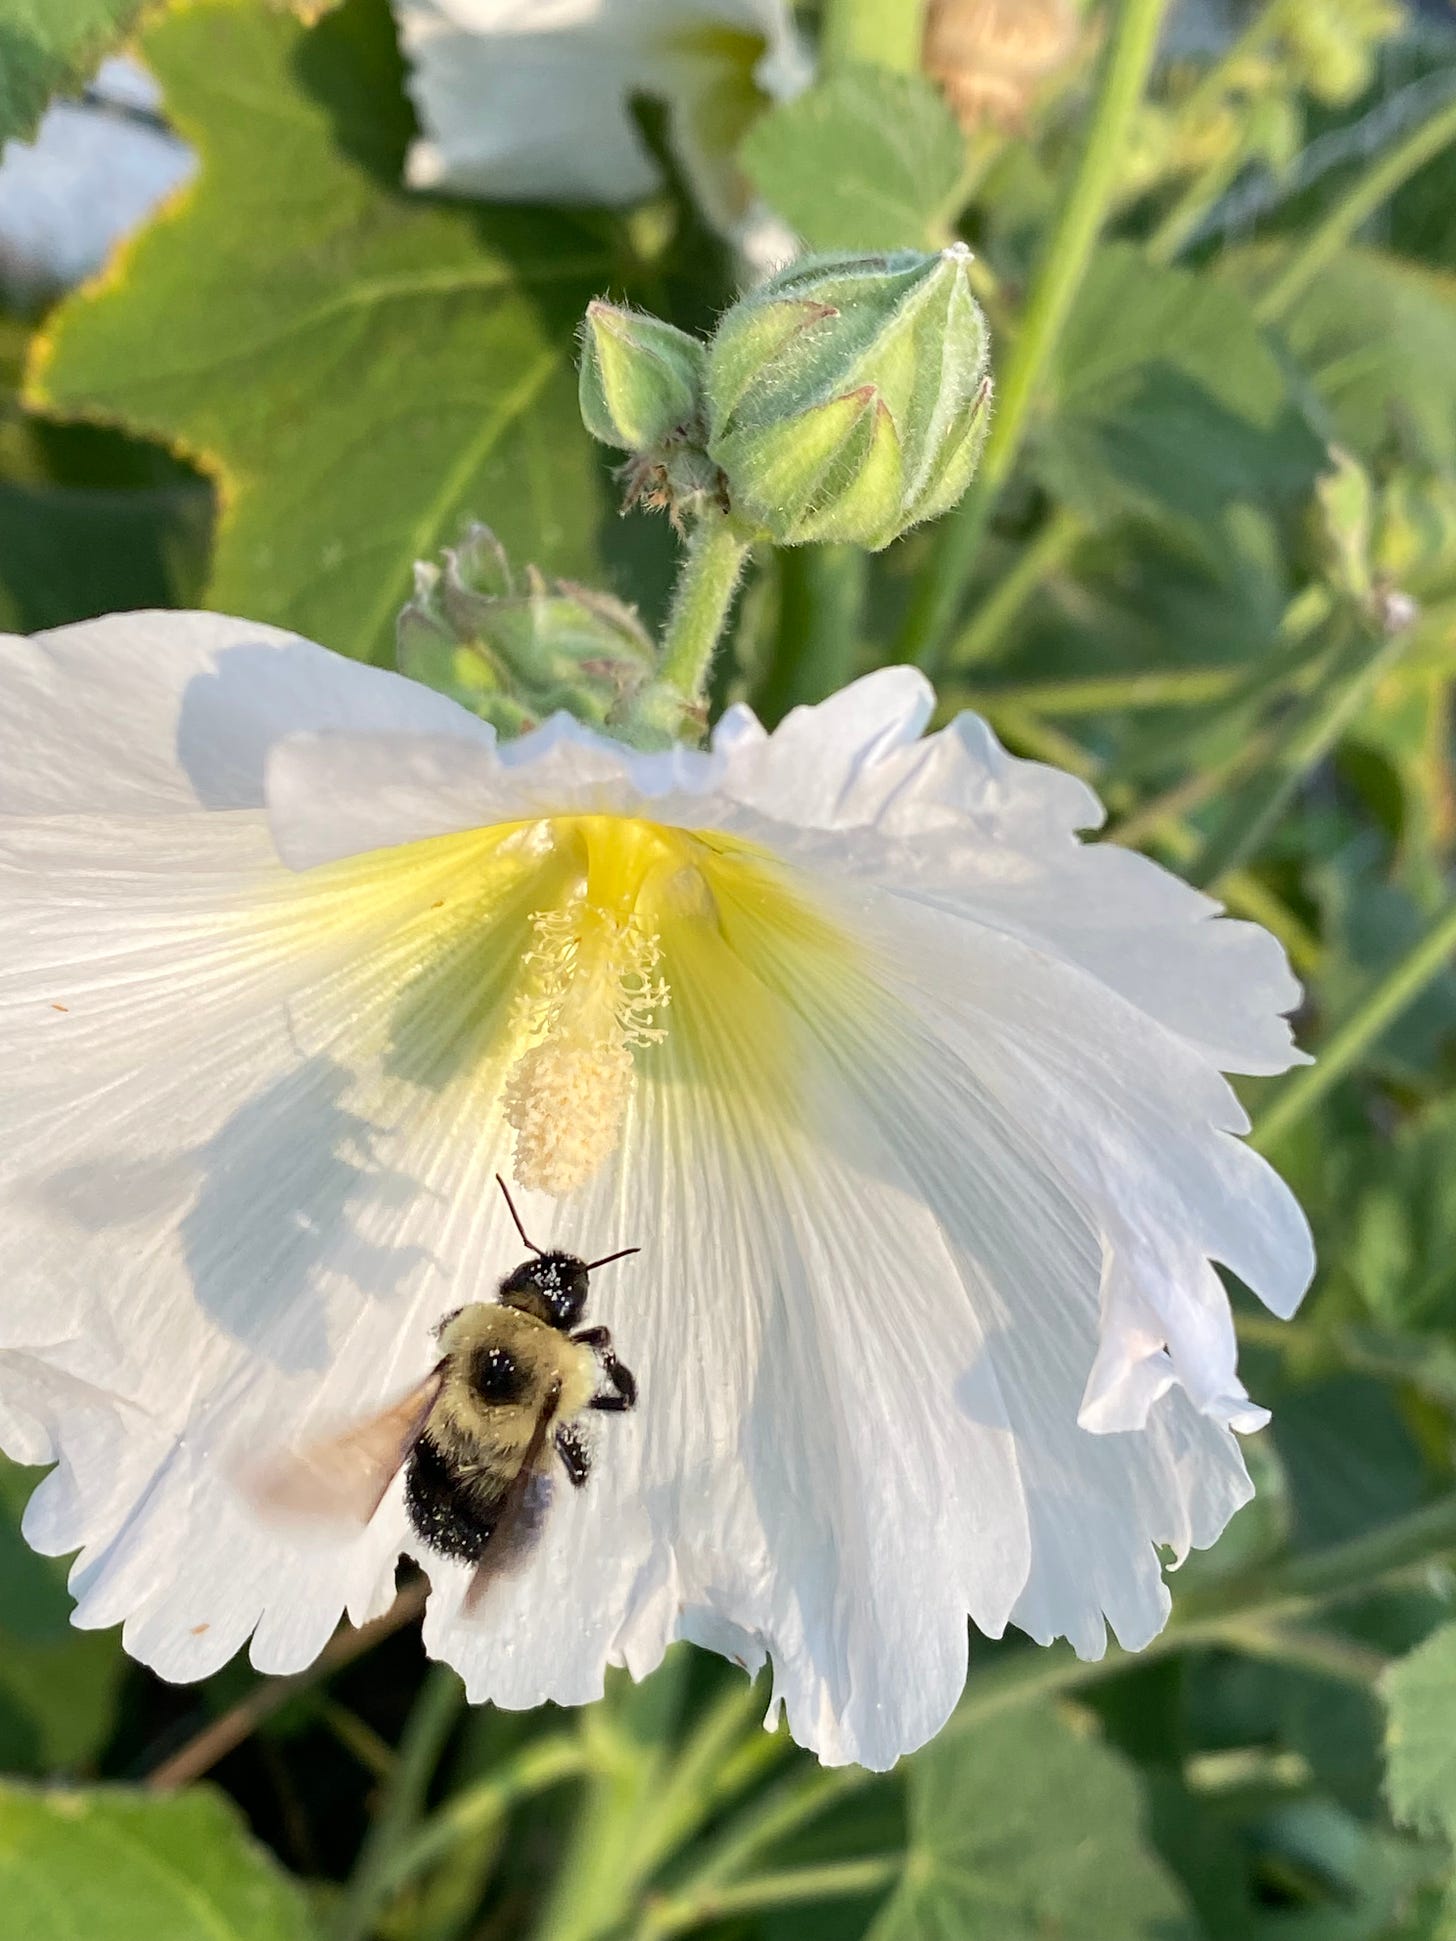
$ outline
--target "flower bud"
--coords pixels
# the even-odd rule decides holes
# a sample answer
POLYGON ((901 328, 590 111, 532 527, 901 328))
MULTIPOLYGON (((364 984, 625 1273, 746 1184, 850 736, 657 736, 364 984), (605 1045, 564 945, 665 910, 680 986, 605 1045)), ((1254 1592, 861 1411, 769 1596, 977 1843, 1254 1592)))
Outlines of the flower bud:
POLYGON ((473 525, 456 548, 445 550, 440 568, 423 562, 415 567, 415 596, 398 616, 397 660, 401 672, 449 695, 508 735, 518 734, 559 708, 592 725, 608 726, 655 671, 656 651, 633 611, 611 597, 565 581, 548 581, 532 566, 518 579, 497 539, 485 526, 473 525))
POLYGON ((1456 570, 1456 484, 1443 475, 1423 475, 1404 469, 1396 471, 1382 487, 1372 552, 1377 573, 1384 578, 1408 584, 1422 594, 1439 597, 1456 570))
POLYGON ((1329 467, 1315 482, 1314 507, 1316 545, 1328 580, 1360 603, 1369 599, 1372 584, 1370 550, 1374 495, 1370 477, 1358 460, 1341 446, 1329 448, 1329 467))
POLYGON ((933 256, 907 250, 879 256, 828 256, 806 259, 777 275, 729 308, 707 350, 708 453, 723 474, 728 501, 739 522, 782 545, 839 540, 879 550, 912 526, 949 509, 969 484, 985 435, 989 414, 988 336, 968 281, 969 250, 959 243, 933 256))
POLYGON ((587 429, 596 439, 635 454, 650 454, 688 433, 700 418, 705 348, 698 340, 655 317, 597 300, 589 305, 582 329, 579 380, 580 409, 587 429))
POLYGON ((930 0, 926 13, 923 60, 927 72, 938 81, 960 123, 969 132, 985 123, 1008 130, 1020 127, 1033 100, 1046 80, 1075 53, 1079 18, 1071 0, 930 0))

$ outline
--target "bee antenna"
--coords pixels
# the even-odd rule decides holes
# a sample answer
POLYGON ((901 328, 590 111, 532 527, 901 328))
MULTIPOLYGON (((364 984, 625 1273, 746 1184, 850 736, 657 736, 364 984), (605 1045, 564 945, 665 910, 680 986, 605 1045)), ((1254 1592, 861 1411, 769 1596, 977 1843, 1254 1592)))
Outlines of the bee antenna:
POLYGON ((600 1267, 641 1251, 640 1245, 625 1248, 594 1261, 585 1264, 588 1272, 593 1271, 600 1267))
POLYGON ((520 1237, 529 1250, 540 1255, 543 1251, 526 1233, 516 1208, 502 1176, 496 1173, 496 1182, 500 1188, 520 1237))

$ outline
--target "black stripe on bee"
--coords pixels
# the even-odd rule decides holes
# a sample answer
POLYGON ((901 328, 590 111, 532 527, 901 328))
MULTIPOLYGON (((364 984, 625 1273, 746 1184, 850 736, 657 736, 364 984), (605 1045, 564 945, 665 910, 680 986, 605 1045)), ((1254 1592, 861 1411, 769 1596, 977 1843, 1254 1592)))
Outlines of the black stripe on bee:
POLYGON ((501 1499, 482 1489, 479 1480, 466 1484, 426 1431, 416 1445, 409 1462, 406 1480, 406 1505, 412 1525, 422 1542, 442 1555, 469 1563, 479 1562, 497 1525, 501 1499))

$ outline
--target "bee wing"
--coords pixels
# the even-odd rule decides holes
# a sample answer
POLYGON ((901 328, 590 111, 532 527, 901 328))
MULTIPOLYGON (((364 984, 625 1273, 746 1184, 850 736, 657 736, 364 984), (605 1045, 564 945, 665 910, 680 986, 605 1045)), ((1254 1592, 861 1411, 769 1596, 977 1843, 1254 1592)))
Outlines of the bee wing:
POLYGON ((542 1460, 560 1399, 561 1381, 554 1377, 545 1390, 534 1428, 518 1469, 503 1496, 486 1550, 475 1566, 463 1601, 466 1614, 475 1612, 491 1582, 521 1562, 537 1540, 552 1491, 542 1460))
POLYGON ((414 1388, 382 1412, 333 1437, 290 1451, 267 1464, 251 1478, 250 1493, 262 1508, 277 1515, 369 1523, 394 1477, 408 1458, 423 1431, 442 1387, 446 1364, 442 1361, 414 1388))

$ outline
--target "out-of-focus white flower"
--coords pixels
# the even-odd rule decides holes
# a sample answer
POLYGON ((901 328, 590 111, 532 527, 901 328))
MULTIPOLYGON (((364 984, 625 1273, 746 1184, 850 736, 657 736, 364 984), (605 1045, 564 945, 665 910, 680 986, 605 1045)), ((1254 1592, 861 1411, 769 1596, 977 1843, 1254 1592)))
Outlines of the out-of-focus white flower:
POLYGON ((793 30, 787 0, 393 0, 422 134, 410 150, 406 178, 413 186, 499 200, 629 205, 659 187, 657 166, 639 136, 628 106, 634 93, 666 100, 674 147, 707 213, 729 234, 753 219, 732 160, 740 133, 768 98, 787 98, 805 85, 811 73, 807 52, 793 30))
POLYGON ((1250 1489, 1234 1434, 1263 1420, 1240 1386, 1219 1260, 1286 1314, 1312 1271, 1307 1227, 1285 1187, 1237 1136, 1248 1124, 1220 1070, 1277 1073, 1295 1058, 1283 1016, 1298 995, 1276 943, 1134 853, 1077 839, 1101 812, 1079 780, 1007 755, 974 716, 923 738, 932 695, 913 670, 878 672, 768 734, 741 708, 728 713, 707 750, 637 754, 559 716, 511 745, 441 695, 270 629, 212 615, 151 614, 0 641, 0 1441, 19 1460, 58 1463, 29 1506, 25 1533, 43 1551, 72 1551, 80 1625, 124 1623, 127 1648, 171 1679, 208 1674, 243 1644, 272 1673, 306 1665, 346 1609, 359 1621, 384 1608, 410 1534, 397 1484, 367 1529, 328 1543, 262 1523, 232 1483, 241 1457, 378 1409, 430 1367, 434 1321, 493 1288, 522 1252, 491 1175, 512 1175, 536 1236, 591 1256, 640 1243, 591 1293, 641 1383, 638 1413, 614 1419, 587 1489, 560 1492, 533 1557, 472 1615, 462 1566, 432 1558, 426 1641, 483 1697, 514 1706, 592 1698, 610 1661, 644 1674, 678 1636, 773 1671, 794 1734, 827 1760, 885 1765, 944 1722, 966 1673, 967 1624, 1069 1638, 1084 1657, 1152 1638, 1170 1606, 1157 1548, 1210 1544, 1250 1489))
POLYGON ((132 61, 118 58, 105 62, 84 100, 56 102, 43 118, 33 143, 7 142, 0 165, 0 288, 14 300, 29 301, 61 292, 99 269, 115 242, 140 224, 165 197, 191 178, 197 164, 189 148, 154 120, 161 96, 152 78, 132 61))

